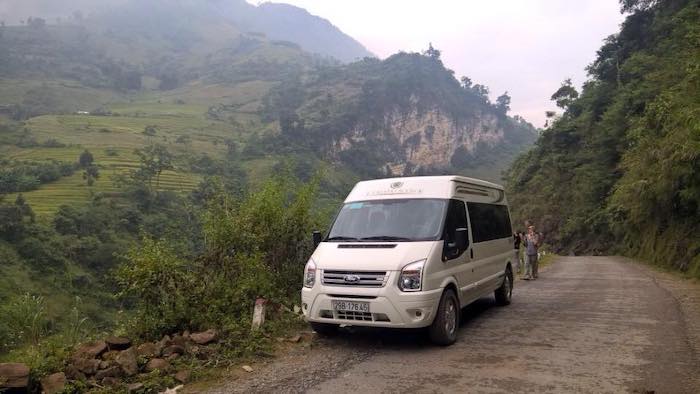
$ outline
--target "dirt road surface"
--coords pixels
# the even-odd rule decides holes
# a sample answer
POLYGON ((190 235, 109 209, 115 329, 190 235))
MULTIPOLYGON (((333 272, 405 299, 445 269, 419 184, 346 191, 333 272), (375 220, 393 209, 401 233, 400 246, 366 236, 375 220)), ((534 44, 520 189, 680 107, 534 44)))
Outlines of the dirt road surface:
POLYGON ((432 346, 421 332, 355 329, 345 330, 338 338, 317 340, 298 346, 273 362, 256 366, 253 373, 231 379, 218 387, 205 389, 211 393, 301 392, 320 393, 391 393, 400 392, 423 393, 503 393, 522 392, 545 393, 579 392, 592 393, 700 393, 700 365, 698 354, 700 339, 700 287, 621 258, 603 257, 568 257, 560 259, 541 273, 538 281, 517 281, 512 305, 505 307, 496 307, 492 297, 482 299, 463 310, 458 343, 446 348, 432 346))

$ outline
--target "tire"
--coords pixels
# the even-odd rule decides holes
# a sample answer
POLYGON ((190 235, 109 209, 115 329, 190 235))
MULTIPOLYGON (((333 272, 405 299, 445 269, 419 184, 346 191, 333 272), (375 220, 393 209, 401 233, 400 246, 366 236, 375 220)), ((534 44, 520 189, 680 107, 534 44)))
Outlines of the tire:
POLYGON ((438 345, 445 346, 453 344, 457 339, 461 309, 457 297, 452 289, 446 289, 442 294, 436 316, 429 328, 429 335, 432 342, 438 345))
POLYGON ((507 269, 502 283, 500 287, 494 292, 497 305, 504 306, 508 305, 511 303, 513 284, 513 278, 511 270, 507 269))
POLYGON ((327 337, 334 336, 337 332, 339 328, 339 325, 335 324, 322 323, 314 322, 310 322, 311 328, 321 336, 325 336, 327 337))

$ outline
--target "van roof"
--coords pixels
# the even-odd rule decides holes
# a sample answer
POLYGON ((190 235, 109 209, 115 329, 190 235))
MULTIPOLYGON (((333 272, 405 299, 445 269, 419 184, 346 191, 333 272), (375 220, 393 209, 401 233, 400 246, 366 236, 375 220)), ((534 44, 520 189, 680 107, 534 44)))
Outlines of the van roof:
POLYGON ((478 179, 453 175, 446 176, 425 176, 388 178, 364 181, 358 182, 348 196, 344 202, 362 201, 395 198, 452 198, 458 196, 477 201, 486 200, 490 202, 504 202, 503 186, 490 182, 478 179))

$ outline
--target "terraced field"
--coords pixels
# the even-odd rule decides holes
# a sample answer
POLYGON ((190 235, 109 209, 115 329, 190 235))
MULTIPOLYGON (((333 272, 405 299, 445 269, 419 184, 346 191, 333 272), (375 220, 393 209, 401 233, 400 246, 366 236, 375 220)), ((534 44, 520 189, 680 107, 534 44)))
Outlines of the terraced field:
MULTIPOLYGON (((79 204, 88 201, 96 193, 101 193, 105 195, 118 195, 121 191, 114 182, 115 176, 128 173, 138 167, 136 155, 130 149, 117 149, 109 151, 90 149, 100 170, 100 177, 91 188, 82 177, 82 172, 78 171, 74 175, 62 178, 58 181, 43 185, 37 190, 23 193, 23 195, 36 213, 42 215, 50 215, 62 204, 79 204)), ((32 160, 57 160, 67 162, 76 162, 83 149, 82 147, 70 147, 68 148, 41 148, 23 149, 9 155, 9 159, 32 160)), ((187 192, 193 189, 201 179, 200 175, 177 168, 173 171, 166 171, 160 176, 159 189, 187 192)), ((9 195, 8 199, 13 200, 16 195, 9 195)))
MULTIPOLYGON (((159 189, 177 191, 185 193, 191 191, 201 180, 202 176, 191 172, 186 159, 204 154, 214 158, 222 159, 231 141, 242 148, 259 124, 257 116, 245 113, 229 122, 208 119, 205 114, 209 107, 201 104, 190 105, 146 101, 116 104, 109 107, 114 116, 70 115, 48 115, 31 118, 24 125, 31 138, 40 144, 53 139, 65 147, 40 147, 22 148, 12 145, 0 145, 0 157, 12 160, 29 160, 33 161, 54 160, 65 162, 76 162, 81 152, 87 149, 93 154, 95 163, 100 169, 100 177, 91 187, 87 185, 80 171, 73 175, 41 186, 38 190, 22 193, 37 214, 50 216, 60 205, 86 203, 97 193, 116 196, 120 191, 114 181, 115 176, 127 173, 138 168, 138 158, 134 151, 151 143, 163 144, 174 156, 175 170, 163 172, 159 180, 159 189), (155 126, 155 135, 148 135, 143 131, 149 126, 155 126), (241 127, 238 122, 246 122, 246 127, 241 127)), ((271 172, 271 164, 265 159, 262 164, 255 161, 248 166, 258 175, 271 172)), ((7 199, 16 198, 10 194, 7 199)))

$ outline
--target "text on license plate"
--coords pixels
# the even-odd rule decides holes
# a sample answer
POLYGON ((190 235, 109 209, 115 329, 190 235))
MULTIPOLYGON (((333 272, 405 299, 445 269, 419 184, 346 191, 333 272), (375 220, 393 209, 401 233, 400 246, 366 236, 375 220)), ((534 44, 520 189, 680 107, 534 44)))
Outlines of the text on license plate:
POLYGON ((332 306, 334 310, 341 311, 364 312, 370 313, 369 302, 360 302, 337 300, 332 300, 332 306))

